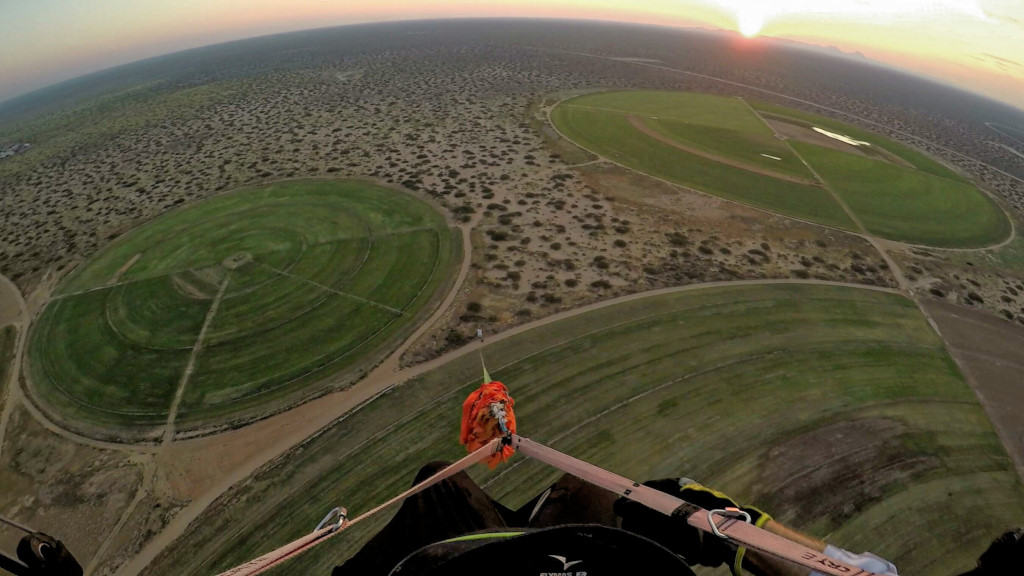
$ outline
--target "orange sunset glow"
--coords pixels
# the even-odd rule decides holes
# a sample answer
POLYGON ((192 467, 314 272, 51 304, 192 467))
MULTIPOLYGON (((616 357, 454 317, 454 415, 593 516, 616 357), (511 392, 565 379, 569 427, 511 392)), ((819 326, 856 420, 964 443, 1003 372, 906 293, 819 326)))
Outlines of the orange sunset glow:
POLYGON ((216 2, 197 0, 134 2, 127 0, 100 0, 69 3, 61 0, 41 0, 29 3, 7 4, 0 11, 0 100, 74 76, 147 57, 240 38, 294 30, 378 21, 455 17, 532 17, 594 19, 737 31, 748 37, 767 37, 797 40, 861 53, 874 60, 920 73, 1024 107, 1024 8, 1015 0, 864 0, 857 2, 834 2, 818 0, 641 0, 573 0, 525 1, 502 0, 484 3, 469 0, 385 1, 370 3, 341 3, 324 0, 296 0, 286 3, 269 0, 224 0, 216 2))

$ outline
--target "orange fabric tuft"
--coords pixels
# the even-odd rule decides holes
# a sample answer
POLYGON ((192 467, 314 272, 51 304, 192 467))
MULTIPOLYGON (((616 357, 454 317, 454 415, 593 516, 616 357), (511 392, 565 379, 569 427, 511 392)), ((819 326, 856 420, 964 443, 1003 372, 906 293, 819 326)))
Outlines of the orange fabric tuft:
MULTIPOLYGON (((463 404, 460 443, 466 446, 468 451, 473 452, 494 439, 502 435, 498 421, 491 415, 490 406, 496 402, 505 405, 507 430, 514 434, 516 430, 516 421, 512 410, 514 403, 505 385, 500 382, 489 382, 469 394, 463 404)), ((505 446, 485 461, 492 470, 500 463, 508 459, 515 452, 511 446, 505 446)))

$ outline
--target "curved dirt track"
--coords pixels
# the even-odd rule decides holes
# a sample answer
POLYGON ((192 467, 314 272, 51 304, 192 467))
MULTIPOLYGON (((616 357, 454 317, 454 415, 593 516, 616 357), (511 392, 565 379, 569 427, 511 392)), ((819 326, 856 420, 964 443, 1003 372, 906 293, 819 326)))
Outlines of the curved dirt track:
MULTIPOLYGON (((618 58, 596 54, 547 48, 531 47, 536 50, 569 54, 591 58, 615 61, 662 70, 674 73, 697 77, 770 95, 812 106, 840 115, 856 119, 868 124, 897 133, 916 141, 923 141, 923 139, 907 132, 891 127, 869 119, 818 103, 788 95, 783 93, 717 77, 669 67, 643 60, 618 58)), ((958 156, 983 165, 1005 176, 1024 183, 1024 179, 1017 177, 974 158, 933 142, 929 143, 958 156)))
MULTIPOLYGON (((642 60, 617 58, 595 54, 543 48, 533 48, 540 51, 558 52, 591 58, 624 62, 638 66, 642 66, 679 74, 693 76, 774 96, 812 106, 842 116, 855 119, 866 124, 894 132, 908 138, 912 141, 925 141, 923 138, 864 117, 853 114, 814 102, 774 91, 738 82, 699 73, 673 68, 642 60)), ((905 243, 904 245, 929 249, 952 251, 980 251, 998 249, 1010 243, 1015 237, 1015 227, 1014 220, 996 196, 986 190, 978 189, 992 198, 1007 217, 1011 225, 1011 231, 1008 238, 994 245, 976 248, 935 248, 929 246, 905 243)), ((956 151, 935 142, 928 142, 954 155, 984 166, 1008 178, 1024 183, 1024 180, 988 164, 978 159, 956 151)), ((556 132, 563 138, 569 139, 555 128, 556 132)), ((947 167, 946 161, 935 159, 947 167)), ((548 122, 554 128, 550 120, 550 110, 549 108, 548 122)))

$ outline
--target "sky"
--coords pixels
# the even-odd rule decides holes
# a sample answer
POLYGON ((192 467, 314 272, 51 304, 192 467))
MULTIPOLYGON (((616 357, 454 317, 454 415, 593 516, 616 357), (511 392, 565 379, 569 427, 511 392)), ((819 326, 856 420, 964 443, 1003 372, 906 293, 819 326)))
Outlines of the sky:
POLYGON ((333 0, 0 0, 0 101, 83 74, 166 53, 248 37, 288 31, 367 22, 452 17, 548 17, 609 20, 689 27, 721 28, 753 36, 784 38, 859 52, 874 60, 929 76, 1024 108, 1024 0, 489 0, 376 0, 372 2, 333 0))

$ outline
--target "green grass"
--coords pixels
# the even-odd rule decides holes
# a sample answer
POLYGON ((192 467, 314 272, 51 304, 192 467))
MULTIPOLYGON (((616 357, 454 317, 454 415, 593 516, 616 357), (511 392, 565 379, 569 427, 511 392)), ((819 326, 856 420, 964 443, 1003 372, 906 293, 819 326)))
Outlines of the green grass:
POLYGON ((753 99, 749 104, 760 113, 779 117, 784 120, 807 127, 818 126, 870 143, 887 151, 901 158, 922 172, 961 182, 968 182, 962 176, 922 152, 878 134, 856 127, 846 123, 810 113, 783 107, 753 99))
POLYGON ((643 120, 647 126, 676 141, 714 155, 725 157, 747 165, 781 174, 809 180, 814 180, 813 175, 790 148, 772 134, 758 134, 743 133, 721 128, 691 124, 674 120, 661 119, 655 120, 648 118, 643 120), (761 154, 768 154, 781 160, 766 157, 761 154))
POLYGON ((646 91, 628 91, 624 92, 608 92, 586 95, 568 100, 560 105, 569 108, 578 107, 583 109, 625 116, 635 115, 641 119, 649 128, 682 144, 709 154, 723 157, 754 167, 813 181, 813 176, 796 156, 751 109, 742 99, 694 93, 646 91), (760 155, 768 154, 782 159, 776 160, 760 155))
POLYGON ((660 119, 682 121, 688 123, 730 130, 742 133, 772 136, 772 132, 741 99, 689 92, 665 91, 613 91, 585 95, 565 101, 558 107, 582 107, 645 116, 656 116, 660 119))
POLYGON ((115 332, 125 340, 143 347, 162 349, 191 349, 196 340, 211 302, 186 296, 176 289, 171 277, 164 276, 148 280, 121 285, 106 291, 104 302, 106 321, 115 332))
MULTIPOLYGON (((688 475, 724 490, 741 500, 761 504, 779 518, 853 550, 874 550, 896 562, 902 573, 945 576, 970 567, 987 542, 1024 516, 1024 490, 979 404, 914 303, 897 295, 860 289, 798 285, 703 289, 638 300, 583 314, 490 344, 484 351, 492 376, 507 383, 513 392, 520 433, 634 479, 688 475), (837 450, 850 439, 870 440, 868 450, 837 450)), ((252 558, 308 532, 328 509, 344 504, 354 516, 402 491, 422 464, 436 458, 455 459, 463 452, 457 443, 461 401, 479 382, 479 359, 468 354, 426 374, 356 410, 219 499, 152 568, 153 575, 212 574, 252 558)), ((516 508, 557 478, 560 472, 517 457, 492 473, 480 466, 470 473, 502 502, 516 508)), ((277 569, 276 574, 325 574, 357 550, 389 517, 383 514, 277 569)))
POLYGON ((378 194, 381 188, 358 181, 309 181, 281 183, 218 196, 163 216, 116 240, 84 266, 74 271, 60 289, 64 294, 105 284, 127 262, 137 254, 142 256, 121 276, 124 281, 220 264, 227 257, 240 252, 249 252, 255 255, 271 254, 280 261, 292 261, 305 247, 342 240, 413 229, 444 227, 442 217, 433 211, 425 212, 423 202, 406 195, 378 194))
POLYGON ((891 239, 940 247, 984 247, 1005 240, 1010 232, 1010 222, 1001 208, 990 198, 973 186, 878 160, 841 152, 807 143, 793 141, 791 145, 847 203, 871 233, 891 239))
POLYGON ((62 413, 88 415, 92 420, 152 424, 164 419, 190 354, 190 349, 168 349, 150 348, 128 339, 116 331, 107 318, 108 302, 113 290, 99 290, 51 302, 33 328, 29 351, 30 368, 34 390, 44 402, 62 413))
MULTIPOLYGON (((223 299, 207 334, 207 344, 214 346, 240 338, 263 333, 312 312, 333 295, 323 287, 347 290, 346 281, 362 267, 364 259, 373 260, 368 252, 371 242, 369 237, 360 238, 312 246, 287 267, 275 268, 273 263, 265 263, 266 257, 260 254, 256 260, 231 273, 228 288, 236 284, 241 288, 223 299), (259 276, 251 276, 256 271, 267 271, 272 275, 265 281, 259 276), (275 270, 286 271, 289 275, 278 274, 275 270)), ((428 264, 437 261, 435 253, 428 264)))
POLYGON ((1011 226, 1004 212, 994 201, 956 173, 918 151, 879 136, 836 121, 759 102, 752 105, 762 114, 808 127, 821 126, 871 143, 866 152, 886 151, 908 162, 914 168, 794 141, 787 145, 778 139, 753 109, 740 99, 678 92, 622 91, 586 95, 567 100, 552 110, 551 121, 566 137, 587 150, 644 173, 705 192, 789 216, 853 231, 855 226, 841 206, 824 188, 787 181, 784 177, 814 178, 799 157, 799 153, 842 198, 870 233, 890 239, 938 247, 975 248, 993 245, 1007 238, 1011 226), (749 167, 745 169, 686 152, 645 134, 630 124, 630 115, 639 116, 649 129, 686 147, 749 167), (759 173, 752 170, 770 170, 780 177, 759 173), (762 154, 778 157, 780 161, 765 158, 762 154))
POLYGON ((287 322, 266 329, 262 324, 236 338, 204 348, 197 362, 195 371, 183 398, 183 412, 193 418, 201 414, 201 409, 209 407, 220 409, 223 404, 248 399, 262 393, 277 390, 279 386, 294 387, 298 381, 306 381, 340 360, 348 360, 342 367, 360 359, 359 351, 379 330, 386 329, 396 317, 394 313, 337 295, 327 293, 321 304, 291 317, 287 322))
POLYGON ((448 282, 460 246, 443 217, 422 200, 368 183, 351 180, 287 182, 221 195, 169 213, 124 235, 77 269, 58 287, 58 297, 46 308, 31 341, 32 379, 40 397, 68 420, 96 426, 130 427, 164 420, 204 322, 209 324, 184 394, 177 422, 185 427, 258 414, 262 410, 301 400, 323 389, 310 386, 335 375, 332 386, 346 385, 374 363, 416 324, 440 287, 448 282), (248 258, 237 266, 225 260, 240 253, 248 258), (225 291, 214 313, 211 305, 223 285, 225 291))
POLYGON ((687 153, 641 133, 630 125, 626 115, 569 107, 561 105, 552 112, 552 120, 561 132, 582 147, 636 170, 718 196, 791 216, 846 229, 854 229, 853 224, 827 191, 820 187, 799 184, 743 170, 687 153))
POLYGON ((208 342, 183 401, 184 415, 211 409, 221 411, 228 405, 315 378, 326 370, 335 371, 358 362, 362 348, 371 347, 397 322, 406 323, 404 310, 415 310, 414 303, 420 300, 439 260, 440 237, 435 229, 374 237, 371 242, 353 240, 317 246, 331 248, 329 254, 323 252, 301 258, 288 272, 320 285, 289 276, 280 277, 270 289, 262 289, 224 300, 211 325, 208 342), (342 290, 347 296, 324 290, 321 285, 342 290), (383 306, 369 305, 358 298, 369 300, 383 306), (343 258, 331 257, 339 253, 349 255, 343 258))
POLYGON ((942 255, 943 260, 963 266, 967 266, 983 268, 992 273, 1003 275, 1009 272, 1019 275, 1024 275, 1024 237, 1021 233, 1021 221, 1015 221, 1016 233, 1011 241, 998 249, 981 252, 949 252, 942 255))
POLYGON ((438 256, 439 238, 435 231, 418 231, 399 236, 385 236, 376 238, 366 263, 345 286, 345 291, 354 295, 362 297, 402 311, 422 288, 422 279, 429 276, 438 256))
POLYGON ((287 323, 302 319, 306 313, 321 313, 316 309, 332 296, 331 292, 308 282, 288 276, 279 275, 257 289, 223 298, 207 332, 204 345, 210 353, 223 344, 241 340, 243 345, 247 338, 260 334, 265 334, 287 323))

